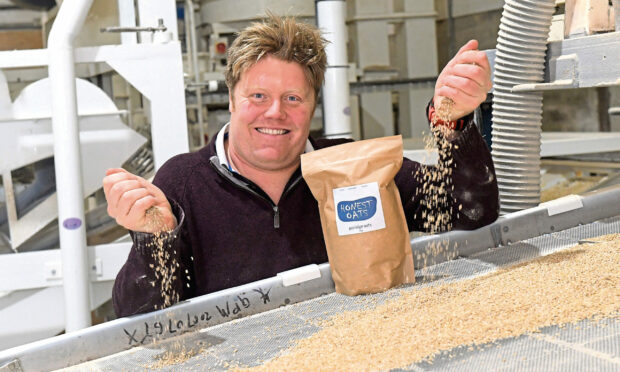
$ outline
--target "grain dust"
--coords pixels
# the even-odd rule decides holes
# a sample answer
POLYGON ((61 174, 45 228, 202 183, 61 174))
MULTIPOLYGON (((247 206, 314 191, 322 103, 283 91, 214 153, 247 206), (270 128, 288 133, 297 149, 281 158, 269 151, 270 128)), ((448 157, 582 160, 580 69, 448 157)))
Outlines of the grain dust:
POLYGON ((143 367, 150 369, 161 369, 165 367, 172 366, 184 363, 193 357, 202 352, 202 351, 181 349, 179 350, 167 351, 159 356, 155 357, 155 362, 143 367))
POLYGON ((162 214, 156 207, 150 207, 145 214, 150 228, 155 231, 153 241, 148 246, 155 263, 150 265, 154 271, 156 280, 150 284, 159 287, 163 301, 163 308, 168 307, 179 301, 179 296, 173 283, 177 280, 176 270, 180 267, 175 258, 170 252, 167 242, 169 233, 164 223, 162 214))
MULTIPOLYGON (((431 124, 431 133, 424 137, 425 149, 429 151, 436 148, 440 159, 435 167, 421 166, 414 176, 420 186, 417 191, 415 198, 419 198, 422 209, 423 230, 433 234, 451 230, 453 217, 452 202, 452 193, 454 186, 452 179, 452 174, 454 161, 452 157, 453 144, 448 139, 451 130, 442 125, 436 125, 439 120, 446 122, 452 121, 452 109, 454 105, 454 101, 448 98, 443 98, 431 124)), ((445 261, 441 257, 450 260, 456 258, 458 254, 456 246, 450 247, 449 240, 434 241, 427 246, 423 252, 416 253, 417 267, 426 267, 435 264, 435 260, 445 261)))
POLYGON ((473 348, 498 340, 536 332, 544 327, 572 323, 587 319, 619 318, 620 311, 620 233, 592 239, 596 244, 579 245, 573 248, 500 270, 487 275, 459 282, 411 290, 373 309, 347 312, 336 316, 323 323, 323 328, 309 338, 301 340, 284 354, 261 366, 251 369, 258 371, 283 371, 314 370, 318 371, 383 370, 407 366, 422 361, 431 361, 440 352, 462 346, 473 348))
MULTIPOLYGON (((174 283, 177 279, 176 271, 180 268, 175 256, 170 253, 170 247, 168 242, 170 232, 165 225, 161 212, 156 207, 151 207, 146 212, 146 217, 149 229, 154 231, 154 238, 151 243, 147 245, 150 250, 154 263, 149 266, 154 270, 155 276, 155 280, 151 284, 159 287, 161 296, 163 301, 162 308, 168 307, 179 301, 179 295, 176 290, 174 283)), ((183 363, 197 354, 196 350, 186 350, 177 340, 172 349, 155 358, 155 362, 144 367, 148 369, 160 369, 164 367, 183 363)), ((154 340, 154 344, 157 344, 158 340, 154 340)))

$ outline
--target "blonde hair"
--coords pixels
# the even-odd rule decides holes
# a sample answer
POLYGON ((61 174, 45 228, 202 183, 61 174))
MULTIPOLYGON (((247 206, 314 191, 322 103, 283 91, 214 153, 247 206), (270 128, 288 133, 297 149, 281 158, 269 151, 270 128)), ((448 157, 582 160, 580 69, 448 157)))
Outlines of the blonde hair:
POLYGON ((325 40, 315 26, 309 24, 298 22, 293 17, 281 17, 268 12, 266 20, 260 23, 254 23, 239 33, 237 37, 228 50, 228 56, 225 74, 226 83, 231 93, 241 77, 242 73, 250 68, 266 55, 270 55, 284 61, 298 63, 303 69, 307 80, 314 89, 316 98, 323 83, 326 66, 325 40))

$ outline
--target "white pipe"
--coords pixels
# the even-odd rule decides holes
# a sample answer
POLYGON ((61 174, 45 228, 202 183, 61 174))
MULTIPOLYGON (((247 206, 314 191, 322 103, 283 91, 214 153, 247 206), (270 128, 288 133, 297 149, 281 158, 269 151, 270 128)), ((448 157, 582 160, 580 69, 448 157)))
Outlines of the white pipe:
POLYGON ((361 21, 393 20, 391 21, 397 20, 404 21, 402 20, 421 18, 437 18, 437 12, 417 13, 419 12, 395 12, 388 14, 370 14, 358 15, 353 17, 346 20, 346 23, 355 23, 361 21))
MULTIPOLYGON (((185 18, 187 23, 189 24, 189 34, 185 36, 190 39, 191 53, 191 64, 193 65, 192 69, 194 76, 194 83, 200 83, 200 69, 198 63, 198 52, 195 21, 195 11, 193 3, 193 0, 186 0, 185 18)), ((199 145, 201 149, 205 145, 204 134, 202 108, 203 110, 202 91, 200 86, 196 86, 195 89, 197 108, 197 120, 199 128, 199 145)))
POLYGON ((65 316, 66 332, 72 332, 91 325, 90 304, 90 267, 86 242, 82 177, 77 106, 74 49, 73 45, 76 35, 82 27, 93 0, 64 0, 57 14, 48 39, 49 71, 52 99, 52 125, 54 137, 54 148, 56 183, 58 202, 58 215, 65 303, 65 316))
POLYGON ((346 48, 347 32, 345 21, 346 15, 346 4, 344 0, 336 1, 332 0, 324 1, 316 1, 318 27, 323 31, 324 36, 329 42, 326 47, 327 59, 327 68, 325 74, 325 80, 323 88, 324 136, 329 138, 342 137, 351 138, 351 129, 348 72, 349 67, 346 48))
MULTIPOLYGON (((136 27, 136 22, 135 5, 133 1, 117 0, 118 11, 119 17, 119 27, 136 27)), ((133 44, 137 44, 137 34, 133 32, 122 32, 120 35, 121 40, 121 44, 126 45, 133 44)))

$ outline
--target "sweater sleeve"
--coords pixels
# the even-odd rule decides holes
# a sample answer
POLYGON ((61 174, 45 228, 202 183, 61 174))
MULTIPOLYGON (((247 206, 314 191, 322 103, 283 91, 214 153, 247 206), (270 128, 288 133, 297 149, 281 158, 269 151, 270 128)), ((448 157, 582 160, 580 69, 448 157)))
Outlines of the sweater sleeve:
POLYGON ((172 232, 162 233, 158 235, 139 232, 130 232, 133 244, 126 262, 117 275, 113 289, 112 298, 116 315, 120 317, 149 312, 170 306, 180 301, 194 296, 192 292, 195 287, 190 283, 194 277, 191 262, 191 248, 188 243, 187 232, 187 225, 183 203, 183 192, 186 179, 179 170, 183 168, 177 159, 173 158, 159 170, 153 182, 157 186, 164 192, 168 199, 178 223, 177 227, 172 232))
MULTIPOLYGON (((404 158, 403 166, 396 176, 395 181, 399 189, 408 225, 409 231, 439 232, 452 229, 471 230, 484 226, 496 220, 499 212, 499 202, 497 182, 491 156, 485 142, 470 118, 464 129, 453 133, 453 137, 447 141, 446 151, 439 151, 440 155, 437 166, 427 166, 404 158)), ((437 141, 445 141, 442 137, 437 141)))

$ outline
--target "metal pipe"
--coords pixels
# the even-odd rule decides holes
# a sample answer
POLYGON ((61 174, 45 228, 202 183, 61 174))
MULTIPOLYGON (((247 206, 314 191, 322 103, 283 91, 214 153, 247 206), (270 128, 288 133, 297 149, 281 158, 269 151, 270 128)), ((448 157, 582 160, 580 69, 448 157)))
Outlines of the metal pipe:
POLYGON ((453 0, 448 0, 447 3, 448 28, 449 38, 449 55, 451 59, 455 54, 456 49, 455 44, 456 37, 455 34, 455 25, 453 13, 453 0))
MULTIPOLYGON (((346 23, 353 23, 361 21, 375 21, 379 20, 400 21, 409 19, 420 18, 436 18, 438 13, 434 12, 421 13, 417 12, 395 12, 388 14, 371 14, 357 15, 351 18, 346 19, 346 23)), ((339 1, 337 0, 324 0, 324 1, 339 1)), ((319 1, 323 1, 323 0, 318 0, 319 1)))
POLYGON ((159 19, 159 25, 156 27, 147 27, 125 26, 112 26, 108 27, 100 28, 100 32, 108 33, 139 32, 163 32, 167 31, 167 27, 163 23, 163 19, 159 19))
MULTIPOLYGON (((189 34, 185 37, 189 37, 191 50, 191 62, 194 79, 194 84, 200 83, 200 74, 198 62, 198 50, 196 37, 195 12, 193 0, 186 0, 185 5, 186 6, 185 13, 186 22, 188 23, 189 34)), ((196 94, 197 112, 197 119, 199 131, 199 145, 201 149, 205 144, 202 109, 203 109, 202 90, 200 85, 195 85, 194 88, 196 94)))
POLYGON ((512 88, 516 85, 542 82, 544 75, 545 55, 552 16, 555 9, 555 0, 506 0, 502 16, 498 38, 494 77, 492 140, 492 155, 497 175, 500 199, 500 213, 504 214, 537 206, 540 201, 540 159, 542 112, 542 92, 515 92, 512 88))
POLYGON ((188 6, 189 5, 185 4, 184 13, 184 18, 185 38, 185 42, 186 54, 189 72, 193 73, 193 69, 192 62, 193 61, 191 45, 190 38, 190 26, 188 20, 187 21, 188 6))
POLYGON ((327 59, 327 68, 325 74, 325 80, 322 92, 323 96, 324 124, 324 135, 329 138, 342 137, 350 138, 352 134, 351 128, 350 113, 348 73, 349 68, 346 48, 347 34, 345 21, 346 15, 346 4, 344 0, 336 1, 327 1, 317 0, 316 4, 317 20, 318 27, 323 31, 324 36, 329 42, 326 47, 327 59))
POLYGON ((48 40, 49 64, 49 74, 52 98, 52 124, 54 140, 55 169, 58 199, 58 216, 62 263, 65 304, 65 318, 66 332, 72 332, 91 325, 90 304, 90 269, 86 240, 84 217, 84 203, 77 106, 75 64, 73 43, 84 22, 93 0, 64 0, 53 24, 48 40))

